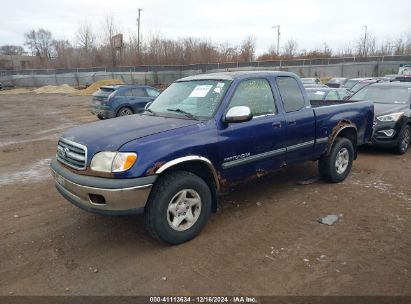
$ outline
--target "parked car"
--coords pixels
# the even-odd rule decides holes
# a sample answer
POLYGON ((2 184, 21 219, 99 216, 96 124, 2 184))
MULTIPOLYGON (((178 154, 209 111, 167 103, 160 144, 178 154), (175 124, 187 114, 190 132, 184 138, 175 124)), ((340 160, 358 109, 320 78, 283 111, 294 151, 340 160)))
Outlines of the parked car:
POLYGON ((347 88, 352 94, 356 93, 357 92, 363 88, 367 86, 375 83, 382 82, 382 80, 377 78, 372 78, 370 79, 366 79, 357 81, 355 85, 349 89, 347 88))
POLYGON ((0 90, 4 89, 3 88, 3 86, 1 82, 0 84, 0 90))
POLYGON ((303 83, 303 86, 306 88, 327 88, 329 87, 325 85, 320 83, 319 84, 311 83, 303 83))
POLYGON ((101 121, 83 125, 67 130, 58 141, 56 158, 50 164, 58 191, 73 204, 85 210, 96 213, 115 215, 133 214, 144 210, 144 219, 147 230, 155 237, 171 244, 178 244, 189 240, 198 235, 206 223, 211 211, 217 211, 217 191, 239 182, 246 182, 269 173, 291 163, 318 159, 320 175, 329 182, 340 182, 346 178, 356 157, 356 146, 370 140, 373 121, 373 104, 367 101, 329 106, 311 107, 302 83, 295 74, 286 72, 227 72, 221 73, 196 75, 178 80, 170 86, 141 114, 118 118, 113 121, 101 121))
POLYGON ((355 78, 347 79, 347 80, 343 87, 351 91, 352 91, 353 87, 356 85, 360 82, 365 81, 373 81, 376 79, 372 77, 363 77, 361 78, 355 78))
POLYGON ((407 75, 398 75, 393 81, 407 82, 411 82, 411 76, 407 75))
POLYGON ((372 139, 372 143, 377 146, 393 147, 397 153, 404 154, 408 148, 410 143, 411 125, 411 83, 389 82, 391 83, 378 83, 370 85, 360 90, 349 99, 353 101, 370 100, 374 101, 375 115, 375 120, 374 133, 372 139))
POLYGON ((400 75, 394 74, 389 74, 385 75, 381 77, 378 78, 381 79, 385 81, 395 81, 395 79, 400 75))
POLYGON ((320 79, 315 77, 316 78, 300 78, 302 82, 304 85, 307 84, 321 84, 321 80, 320 79))
POLYGON ((306 88, 306 91, 310 100, 310 101, 313 106, 313 103, 320 104, 325 104, 327 100, 328 101, 338 102, 344 101, 349 98, 352 94, 351 92, 346 89, 342 88, 331 88, 325 87, 327 88, 306 88))
POLYGON ((154 100, 161 92, 151 86, 133 85, 111 85, 109 86, 102 86, 98 91, 94 93, 91 105, 91 112, 96 115, 100 119, 114 118, 115 117, 130 115, 143 112, 146 105, 154 100))
POLYGON ((346 82, 349 79, 342 77, 333 77, 335 78, 331 78, 326 84, 328 87, 337 88, 343 87, 346 82))

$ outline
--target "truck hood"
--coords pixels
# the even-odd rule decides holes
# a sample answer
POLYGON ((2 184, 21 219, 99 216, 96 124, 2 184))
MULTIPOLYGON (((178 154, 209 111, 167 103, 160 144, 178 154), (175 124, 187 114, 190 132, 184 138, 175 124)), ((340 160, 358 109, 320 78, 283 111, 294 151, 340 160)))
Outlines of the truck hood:
POLYGON ((391 104, 385 103, 374 103, 374 110, 375 116, 379 116, 387 114, 399 112, 403 112, 409 109, 409 104, 395 104, 389 103, 391 104))
POLYGON ((72 128, 65 132, 62 137, 77 143, 84 145, 88 148, 89 154, 93 154, 100 151, 117 151, 121 146, 130 141, 147 136, 166 131, 184 127, 198 123, 198 121, 185 119, 171 118, 147 115, 131 115, 113 119, 105 120, 87 124, 72 128))

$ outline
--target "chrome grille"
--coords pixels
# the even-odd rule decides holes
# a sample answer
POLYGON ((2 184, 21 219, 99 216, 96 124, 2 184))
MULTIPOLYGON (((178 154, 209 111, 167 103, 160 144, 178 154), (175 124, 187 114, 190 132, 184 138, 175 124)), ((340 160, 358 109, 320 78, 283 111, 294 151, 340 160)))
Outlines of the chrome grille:
POLYGON ((74 169, 83 170, 86 168, 87 160, 87 148, 80 144, 71 141, 61 137, 58 143, 56 156, 59 161, 74 169))

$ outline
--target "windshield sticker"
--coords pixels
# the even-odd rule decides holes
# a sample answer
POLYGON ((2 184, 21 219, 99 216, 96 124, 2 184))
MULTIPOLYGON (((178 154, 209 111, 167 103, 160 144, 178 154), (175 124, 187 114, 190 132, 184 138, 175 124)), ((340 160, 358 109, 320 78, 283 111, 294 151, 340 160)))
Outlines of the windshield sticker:
POLYGON ((316 94, 314 95, 324 95, 325 93, 326 92, 318 91, 314 93, 316 94))
POLYGON ((190 97, 205 97, 208 93, 212 87, 212 85, 200 85, 196 86, 189 96, 190 97))
POLYGON ((221 83, 221 82, 216 85, 217 88, 221 88, 224 87, 224 83, 221 83))
POLYGON ((221 93, 221 88, 220 87, 216 87, 214 90, 215 93, 221 93))

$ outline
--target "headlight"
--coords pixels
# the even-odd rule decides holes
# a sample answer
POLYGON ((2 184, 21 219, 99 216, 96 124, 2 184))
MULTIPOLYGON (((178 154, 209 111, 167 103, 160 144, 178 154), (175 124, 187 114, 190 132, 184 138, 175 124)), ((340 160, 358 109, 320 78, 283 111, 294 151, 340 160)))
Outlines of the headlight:
POLYGON ((393 122, 398 120, 404 113, 405 112, 396 112, 398 113, 394 113, 381 116, 378 116, 377 119, 378 120, 382 122, 393 122))
POLYGON ((93 171, 106 172, 110 173, 113 172, 121 172, 126 171, 131 168, 137 159, 137 153, 121 152, 100 152, 95 154, 91 162, 90 166, 93 171))

